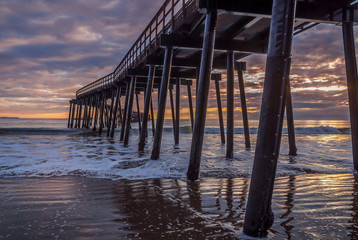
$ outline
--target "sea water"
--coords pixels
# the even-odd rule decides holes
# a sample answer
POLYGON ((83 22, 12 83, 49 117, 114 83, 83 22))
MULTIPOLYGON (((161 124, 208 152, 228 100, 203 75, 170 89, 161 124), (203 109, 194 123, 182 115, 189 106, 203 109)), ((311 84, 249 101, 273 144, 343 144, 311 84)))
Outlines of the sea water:
MULTIPOLYGON (((197 182, 187 182, 185 177, 190 153, 191 135, 190 121, 181 121, 180 144, 175 146, 171 120, 165 121, 160 159, 151 161, 152 133, 150 128, 145 152, 137 152, 138 134, 138 124, 133 123, 128 147, 124 147, 117 129, 113 139, 107 137, 105 131, 101 135, 89 129, 68 129, 66 120, 19 119, 0 119, 0 239, 96 239, 100 236, 105 239, 248 239, 242 232, 257 134, 258 121, 250 121, 251 149, 245 149, 242 125, 238 120, 235 127, 234 159, 225 158, 226 146, 221 144, 217 120, 208 120, 206 126, 201 165, 201 179, 197 182)), ((348 121, 295 121, 296 131, 297 157, 288 157, 287 129, 284 129, 272 203, 275 220, 267 239, 358 239, 358 177, 353 170, 350 130, 348 121)))
MULTIPOLYGON (((151 150, 153 145, 151 127, 149 133, 144 152, 137 152, 138 136, 138 123, 132 123, 129 146, 125 148, 119 140, 119 127, 115 132, 114 138, 107 137, 105 128, 101 135, 97 132, 90 129, 73 129, 67 128, 67 120, 61 119, 0 119, 0 177, 74 176, 83 176, 116 179, 180 178, 185 178, 188 165, 192 134, 189 120, 181 121, 180 136, 180 144, 175 146, 171 120, 166 120, 163 133, 160 160, 150 160, 151 150)), ((288 147, 287 128, 283 129, 282 143, 276 176, 288 176, 309 173, 336 174, 353 172, 351 141, 349 122, 342 120, 307 120, 295 122, 297 157, 288 157, 288 147)), ((258 121, 250 121, 250 127, 251 149, 245 149, 242 122, 236 121, 234 140, 234 159, 227 159, 225 155, 226 147, 220 142, 220 131, 216 120, 208 120, 206 125, 201 164, 201 177, 237 177, 250 176, 253 162, 257 131, 258 121)))

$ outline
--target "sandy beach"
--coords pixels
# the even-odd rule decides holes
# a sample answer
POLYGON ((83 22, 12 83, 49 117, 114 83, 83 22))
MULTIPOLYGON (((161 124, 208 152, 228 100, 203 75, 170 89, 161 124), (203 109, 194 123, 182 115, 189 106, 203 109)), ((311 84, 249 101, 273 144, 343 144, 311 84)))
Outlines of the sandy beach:
MULTIPOLYGON (((33 178, 0 178, 0 239, 198 239, 245 239, 242 228, 249 185, 249 178, 204 178, 196 183, 187 182, 183 179, 121 180, 117 181, 95 178, 65 176, 67 177, 33 178)), ((304 175, 281 177, 277 179, 273 200, 273 210, 275 214, 275 222, 269 233, 269 238, 278 239, 356 239, 358 235, 358 178, 350 174, 327 175, 323 174, 308 174, 304 175)))

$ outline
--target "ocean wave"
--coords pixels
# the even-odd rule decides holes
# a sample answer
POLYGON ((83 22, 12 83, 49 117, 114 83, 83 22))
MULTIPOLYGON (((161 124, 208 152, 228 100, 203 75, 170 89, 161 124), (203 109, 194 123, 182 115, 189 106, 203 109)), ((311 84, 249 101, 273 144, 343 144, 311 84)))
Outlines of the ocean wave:
POLYGON ((72 129, 64 128, 60 129, 52 128, 0 128, 0 135, 64 135, 75 134, 84 131, 81 129, 72 129))
MULTIPOLYGON (((93 132, 88 129, 76 129, 63 128, 59 129, 53 128, 0 128, 0 135, 63 135, 83 133, 93 132)), ((350 128, 337 128, 329 126, 322 126, 318 127, 295 127, 295 134, 351 134, 350 128)), ((210 127, 205 129, 205 134, 220 134, 220 128, 210 127)), ((180 133, 187 134, 192 133, 191 126, 184 126, 180 128, 180 133)), ((245 129, 241 128, 235 128, 234 131, 235 134, 243 134, 245 129)), ((257 134, 258 130, 257 128, 250 128, 250 134, 257 134)), ((173 128, 169 127, 165 127, 163 132, 172 132, 173 128)), ((287 128, 283 128, 283 134, 287 134, 287 128)), ((135 133, 138 133, 138 129, 135 128, 131 130, 135 133)))

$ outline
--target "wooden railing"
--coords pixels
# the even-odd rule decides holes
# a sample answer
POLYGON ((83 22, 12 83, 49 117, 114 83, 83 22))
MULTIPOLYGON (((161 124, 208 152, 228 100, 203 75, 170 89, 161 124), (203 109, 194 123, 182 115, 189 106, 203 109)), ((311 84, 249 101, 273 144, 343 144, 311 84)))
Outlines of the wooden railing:
POLYGON ((159 36, 164 33, 170 33, 174 27, 176 21, 180 18, 185 19, 188 8, 194 4, 198 5, 197 0, 166 0, 165 2, 129 50, 117 67, 115 68, 114 72, 91 83, 78 90, 76 93, 76 97, 83 95, 89 94, 95 91, 112 86, 117 81, 123 79, 126 75, 128 69, 134 67, 145 58, 145 57, 159 46, 159 36))

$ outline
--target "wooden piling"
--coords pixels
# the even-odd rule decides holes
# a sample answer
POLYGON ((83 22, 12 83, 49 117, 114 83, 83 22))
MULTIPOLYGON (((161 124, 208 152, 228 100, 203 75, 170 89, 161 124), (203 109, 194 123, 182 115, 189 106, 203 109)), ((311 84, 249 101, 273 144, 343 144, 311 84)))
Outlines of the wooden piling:
POLYGON ((127 113, 129 97, 130 93, 129 95, 129 90, 130 82, 127 82, 126 87, 125 98, 125 102, 123 114, 121 129, 120 137, 120 141, 122 141, 124 140, 125 130, 127 118, 127 113))
POLYGON ((190 114, 191 128, 193 131, 194 121, 193 106, 192 100, 191 87, 190 83, 191 82, 187 81, 187 90, 188 98, 189 108, 190 114))
POLYGON ((117 117, 118 106, 120 102, 120 94, 121 88, 118 86, 117 85, 115 99, 115 104, 113 112, 113 117, 111 125, 110 133, 110 137, 113 138, 114 136, 114 132, 116 127, 116 123, 117 117))
POLYGON ((81 126, 82 111, 82 107, 84 99, 83 101, 83 98, 80 102, 79 113, 78 117, 77 128, 80 128, 81 126))
POLYGON ((72 129, 74 125, 74 121, 76 109, 76 105, 77 105, 75 101, 73 101, 72 112, 71 123, 71 127, 72 129))
POLYGON ((104 123, 104 116, 106 104, 106 94, 107 93, 103 92, 102 97, 102 99, 100 107, 101 107, 100 114, 99 119, 100 117, 99 130, 99 134, 101 134, 103 129, 104 123))
POLYGON ((245 145, 246 149, 249 149, 251 147, 250 140, 250 135, 249 128, 248 117, 246 101, 246 97, 244 84, 243 71, 247 70, 246 69, 246 63, 244 62, 238 62, 237 65, 238 80, 239 84, 240 96, 241 103, 242 115, 244 131, 245 141, 245 145))
POLYGON ((353 160, 354 169, 358 172, 358 78, 356 61, 355 48, 355 42, 353 24, 352 20, 354 17, 354 13, 353 9, 344 10, 342 29, 343 37, 345 60, 348 91, 351 131, 352 144, 353 160))
POLYGON ((110 111, 109 115, 110 114, 108 122, 107 131, 107 137, 111 136, 110 135, 111 130, 112 118, 114 109, 112 108, 114 108, 114 104, 116 91, 114 88, 112 91, 111 102, 110 111))
POLYGON ((174 141, 176 137, 176 127, 175 127, 176 125, 175 120, 176 122, 175 113, 174 106, 173 93, 172 88, 173 90, 173 85, 170 85, 169 87, 170 101, 171 111, 172 117, 173 131, 174 141))
POLYGON ((139 133, 140 133, 142 128, 141 123, 141 116, 139 102, 139 96, 138 98, 139 92, 137 91, 135 92, 136 102, 138 117, 138 125, 139 133))
POLYGON ((88 107, 88 98, 85 98, 84 101, 84 108, 83 113, 82 124, 82 128, 85 128, 86 124, 87 115, 88 107))
MULTIPOLYGON (((145 98, 143 114, 142 128, 140 134, 140 139, 138 144, 138 148, 139 152, 144 150, 146 135, 147 135, 149 111, 152 102, 152 94, 154 82, 155 70, 155 66, 151 65, 149 68, 148 78, 146 88, 145 98)), ((153 120, 152 118, 152 123, 154 127, 154 124, 153 120)), ((154 131, 153 134, 154 136, 154 131)))
POLYGON ((288 80, 286 84, 287 84, 286 91, 286 117, 288 134, 289 148, 289 155, 292 156, 296 156, 297 154, 297 149, 296 145, 295 138, 294 121, 293 114, 292 100, 290 82, 289 77, 288 75, 288 80))
POLYGON ((226 127, 227 132, 226 153, 226 157, 229 158, 233 158, 233 154, 234 134, 234 55, 233 51, 228 51, 227 54, 227 129, 226 127))
POLYGON ((187 173, 187 180, 194 181, 198 179, 199 175, 201 157, 203 141, 205 125, 207 106, 211 75, 213 59, 214 46, 216 29, 217 15, 217 9, 214 5, 217 1, 208 1, 213 6, 208 6, 207 10, 203 43, 198 86, 197 93, 196 106, 196 110, 194 122, 193 136, 191 146, 189 165, 187 173))
POLYGON ((68 123, 67 127, 70 128, 71 116, 72 105, 72 101, 73 100, 69 101, 70 105, 69 110, 68 123))
POLYGON ((273 2, 269 44, 267 58, 266 71, 260 116, 260 120, 258 132, 258 136, 252 173, 250 188, 243 230, 245 234, 255 237, 263 237, 267 235, 267 230, 271 227, 274 218, 271 208, 271 202, 274 184, 277 162, 279 154, 285 103, 286 85, 288 73, 290 69, 291 59, 292 38, 293 34, 296 0, 274 0, 273 2))
POLYGON ((93 131, 96 131, 97 127, 98 117, 98 108, 100 100, 100 95, 98 94, 96 95, 95 110, 95 114, 93 126, 93 131))
POLYGON ((152 128, 152 134, 154 137, 155 133, 155 123, 154 112, 153 105, 153 101, 151 98, 150 106, 151 110, 151 114, 152 128))
POLYGON ((130 131, 131 127, 132 111, 133 107, 134 97, 136 85, 136 77, 134 77, 132 76, 130 84, 129 99, 127 111, 127 117, 125 131, 124 142, 124 146, 128 146, 129 140, 130 131))
POLYGON ((221 141, 222 144, 225 144, 225 134, 224 125, 222 109, 221 97, 220 88, 219 79, 216 78, 214 79, 216 91, 217 103, 218 112, 219 122, 220 129, 221 141))
POLYGON ((160 154, 161 141, 163 128, 164 119, 166 103, 167 95, 169 84, 171 69, 173 52, 173 48, 171 47, 166 47, 165 52, 164 63, 161 81, 160 91, 158 105, 158 109, 156 125, 156 129, 154 137, 153 146, 151 157, 151 159, 155 160, 159 158, 160 154))
POLYGON ((180 131, 180 78, 177 78, 176 81, 176 102, 175 106, 176 111, 175 118, 176 116, 175 125, 175 134, 176 132, 175 139, 175 144, 178 145, 179 143, 180 131))

